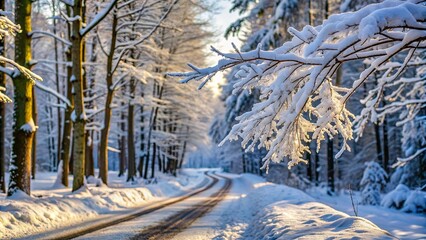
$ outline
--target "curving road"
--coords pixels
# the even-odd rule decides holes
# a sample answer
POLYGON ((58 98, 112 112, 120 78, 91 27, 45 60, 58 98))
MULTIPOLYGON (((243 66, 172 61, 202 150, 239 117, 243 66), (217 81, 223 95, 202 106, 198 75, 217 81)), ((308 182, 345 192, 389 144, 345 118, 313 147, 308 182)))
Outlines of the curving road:
POLYGON ((207 213, 227 195, 232 183, 230 179, 211 173, 205 172, 210 180, 208 184, 183 196, 169 199, 157 202, 130 213, 109 218, 101 221, 87 222, 77 225, 55 230, 54 231, 31 236, 24 239, 109 239, 146 239, 168 239, 190 226, 193 222, 207 213), (125 225, 133 225, 133 231, 124 230, 128 235, 118 236, 110 233, 111 229, 123 230, 125 225))
MULTIPOLYGON (((229 178, 221 177, 225 179, 225 183, 221 189, 213 194, 208 198, 206 200, 199 203, 190 208, 185 209, 171 216, 159 224, 145 229, 137 235, 131 238, 132 239, 170 239, 177 234, 187 228, 195 221, 204 215, 215 207, 226 195, 231 187, 232 183, 229 178)), ((219 180, 216 176, 211 176, 216 182, 219 180)))

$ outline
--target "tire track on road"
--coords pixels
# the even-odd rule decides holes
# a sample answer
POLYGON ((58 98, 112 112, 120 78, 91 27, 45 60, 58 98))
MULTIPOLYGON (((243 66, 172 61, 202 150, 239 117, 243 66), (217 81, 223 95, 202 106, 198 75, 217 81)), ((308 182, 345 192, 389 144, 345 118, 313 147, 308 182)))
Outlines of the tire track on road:
MULTIPOLYGON (((171 238, 187 228, 195 221, 203 216, 208 212, 214 208, 219 202, 223 200, 231 188, 232 182, 229 178, 221 177, 226 180, 224 186, 217 192, 211 195, 209 199, 197 204, 192 207, 183 210, 171 216, 159 224, 147 228, 137 235, 131 238, 132 240, 143 239, 143 240, 147 239, 171 239, 171 238)), ((209 174, 210 177, 215 178, 217 183, 219 179, 209 174)))

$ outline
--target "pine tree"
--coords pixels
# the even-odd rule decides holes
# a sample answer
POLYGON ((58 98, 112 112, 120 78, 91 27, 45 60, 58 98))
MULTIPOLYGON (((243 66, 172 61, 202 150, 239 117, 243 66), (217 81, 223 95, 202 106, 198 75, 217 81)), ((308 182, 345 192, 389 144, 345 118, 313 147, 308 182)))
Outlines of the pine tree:
POLYGON ((361 203, 371 205, 380 205, 381 198, 380 196, 380 192, 386 184, 386 180, 388 176, 382 167, 377 162, 372 161, 365 163, 366 166, 363 177, 360 184, 363 189, 361 193, 362 199, 361 203))

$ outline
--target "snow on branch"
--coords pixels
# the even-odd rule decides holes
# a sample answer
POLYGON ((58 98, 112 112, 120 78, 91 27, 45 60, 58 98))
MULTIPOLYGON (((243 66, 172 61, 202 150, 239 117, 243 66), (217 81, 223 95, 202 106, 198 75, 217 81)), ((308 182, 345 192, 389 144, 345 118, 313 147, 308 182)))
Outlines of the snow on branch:
POLYGON ((41 90, 50 94, 54 96, 59 99, 67 105, 67 106, 72 107, 71 103, 68 98, 59 93, 53 89, 46 86, 36 81, 35 86, 41 90))
POLYGON ((80 30, 80 35, 83 36, 85 35, 103 20, 109 13, 113 8, 118 1, 119 0, 111 0, 111 2, 101 11, 100 11, 86 27, 80 30))
POLYGON ((10 102, 12 102, 12 100, 6 95, 2 93, 7 90, 6 89, 6 88, 0 86, 0 102, 7 102, 5 103, 10 102))
MULTIPOLYGON (((236 118, 238 122, 223 141, 241 139, 246 151, 253 151, 255 147, 264 147, 269 151, 263 159, 266 167, 270 161, 279 162, 286 158, 290 159, 288 166, 291 167, 301 162, 307 162, 302 158, 309 149, 308 144, 315 139, 319 150, 320 142, 336 135, 341 135, 343 140, 342 148, 337 155, 350 148, 346 141, 353 139, 353 122, 355 117, 346 107, 347 101, 358 88, 381 67, 393 59, 396 55, 405 53, 405 61, 384 77, 379 79, 378 86, 386 87, 389 83, 400 78, 406 66, 411 64, 426 46, 426 7, 423 1, 415 1, 388 0, 381 3, 369 5, 355 12, 333 15, 320 26, 306 26, 300 31, 290 28, 289 33, 294 37, 280 47, 270 51, 263 51, 260 47, 250 52, 223 53, 213 48, 212 50, 223 57, 215 66, 200 69, 189 63, 192 72, 168 74, 180 78, 181 82, 198 81, 203 80, 201 87, 218 72, 237 66, 241 69, 234 76, 239 79, 234 85, 234 93, 247 89, 260 88, 262 101, 254 105, 251 110, 236 118), (359 74, 359 78, 353 82, 350 88, 334 86, 333 79, 343 63, 369 59, 370 65, 359 74)), ((369 111, 364 109, 365 119, 374 120, 369 111)), ((366 101, 366 108, 378 106, 372 101, 366 101)), ((373 98, 379 98, 384 93, 377 90, 373 98)))
POLYGON ((0 16, 0 39, 4 38, 6 36, 15 36, 16 34, 21 32, 21 29, 19 25, 17 25, 5 16, 0 16))
POLYGON ((7 69, 7 71, 3 71, 4 73, 9 74, 10 74, 11 77, 14 78, 22 74, 29 80, 34 84, 37 81, 42 81, 42 78, 28 69, 22 66, 21 66, 14 61, 10 59, 0 56, 0 62, 9 64, 13 66, 15 68, 13 72, 12 72, 7 69))
POLYGON ((49 36, 56 39, 61 42, 65 44, 66 45, 70 46, 73 45, 69 41, 58 36, 50 32, 44 31, 34 30, 36 31, 32 31, 29 35, 33 37, 38 34, 39 35, 44 35, 49 36))

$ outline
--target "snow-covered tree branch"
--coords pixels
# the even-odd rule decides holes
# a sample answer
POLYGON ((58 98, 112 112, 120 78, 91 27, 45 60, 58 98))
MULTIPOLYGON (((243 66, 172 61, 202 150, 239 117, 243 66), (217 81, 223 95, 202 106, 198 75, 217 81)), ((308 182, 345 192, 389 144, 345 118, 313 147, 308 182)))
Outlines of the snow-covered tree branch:
MULTIPOLYGON (((289 27, 289 33, 293 36, 292 40, 271 51, 261 50, 260 44, 257 49, 247 52, 223 53, 213 48, 211 49, 223 57, 215 66, 207 68, 198 68, 190 64, 193 71, 186 73, 173 73, 169 75, 183 78, 182 83, 194 80, 204 80, 201 87, 218 72, 236 66, 242 68, 234 75, 240 79, 234 85, 234 93, 244 90, 260 87, 262 101, 254 105, 252 109, 238 117, 238 121, 224 141, 242 138, 242 143, 248 151, 253 150, 256 145, 268 148, 268 153, 264 159, 266 167, 270 161, 278 162, 287 157, 291 159, 288 164, 290 168, 300 162, 307 162, 303 158, 305 152, 309 152, 308 143, 315 139, 319 150, 320 143, 328 136, 342 135, 343 143, 339 156, 346 150, 351 150, 346 141, 353 139, 353 122, 355 117, 346 107, 347 101, 360 86, 374 73, 380 74, 377 91, 373 91, 364 103, 365 107, 359 118, 377 122, 375 111, 385 111, 376 104, 383 96, 387 87, 402 80, 407 64, 413 64, 424 58, 423 52, 426 47, 426 10, 425 1, 421 0, 402 1, 396 0, 389 0, 381 3, 369 5, 355 12, 333 15, 320 26, 306 26, 300 31, 289 27), (369 62, 369 66, 363 70, 349 88, 335 86, 332 81, 337 71, 343 64, 364 59, 369 62), (380 67, 384 66, 398 56, 405 59, 401 65, 386 69, 384 73, 380 71, 380 67)), ((424 73, 419 73, 418 82, 422 82, 424 91, 424 73)), ((362 133, 362 124, 358 124, 358 133, 362 133)), ((386 92, 386 97, 391 96, 393 91, 386 92)), ((416 103, 424 107, 424 101, 416 103)))

